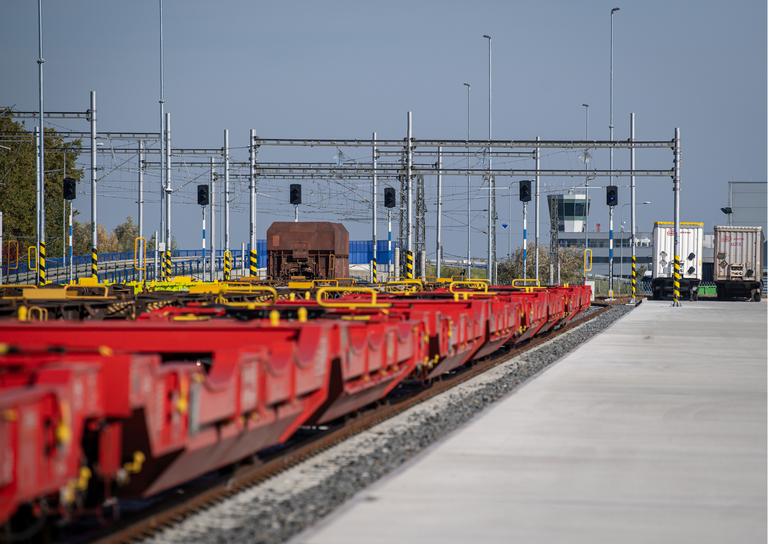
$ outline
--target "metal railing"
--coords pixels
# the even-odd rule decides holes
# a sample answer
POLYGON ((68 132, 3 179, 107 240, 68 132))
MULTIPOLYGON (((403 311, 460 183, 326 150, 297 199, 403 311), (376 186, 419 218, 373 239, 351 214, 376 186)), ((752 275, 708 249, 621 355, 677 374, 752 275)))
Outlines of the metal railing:
MULTIPOLYGON (((212 259, 210 252, 206 252, 205 267, 203 261, 203 254, 202 250, 172 250, 172 260, 171 275, 194 276, 201 280, 204 272, 210 270, 211 259, 214 263, 214 271, 221 272, 224 268, 224 251, 217 251, 216 257, 212 259), (198 257, 193 259, 177 260, 185 257, 198 257)), ((138 281, 139 273, 134 267, 134 252, 98 254, 98 282, 111 282, 138 281)), ((35 282, 28 276, 36 274, 34 266, 30 269, 29 264, 21 262, 4 265, 2 271, 4 284, 26 284, 35 282)), ((70 258, 46 258, 46 275, 49 282, 58 283, 66 283, 69 278, 69 270, 70 258)), ((73 275, 75 281, 81 277, 91 277, 91 255, 72 257, 73 275)), ((154 260, 157 252, 159 270, 161 266, 161 252, 152 250, 146 252, 147 279, 156 279, 154 260)), ((232 270, 235 275, 243 266, 242 250, 231 250, 232 258, 232 270)))

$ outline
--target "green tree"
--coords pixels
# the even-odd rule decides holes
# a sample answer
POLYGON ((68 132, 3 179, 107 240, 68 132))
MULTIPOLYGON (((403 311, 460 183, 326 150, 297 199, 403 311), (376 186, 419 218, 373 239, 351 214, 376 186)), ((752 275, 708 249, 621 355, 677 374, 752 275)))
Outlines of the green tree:
MULTIPOLYGON (((92 250, 92 224, 90 221, 82 222, 75 220, 73 226, 73 251, 74 255, 90 255, 92 250)), ((101 223, 97 223, 97 249, 99 253, 112 253, 121 252, 120 245, 115 232, 109 232, 101 223)))
POLYGON ((125 222, 119 225, 114 229, 113 234, 114 234, 118 245, 121 252, 129 252, 134 250, 135 239, 138 237, 138 225, 134 224, 131 216, 128 216, 125 222))
MULTIPOLYGON (((576 248, 559 248, 558 257, 560 264, 560 284, 581 282, 584 276, 583 267, 583 251, 576 248)), ((523 279, 523 247, 518 247, 510 258, 498 262, 498 279, 500 284, 509 284, 515 279, 523 279)), ((542 246, 539 250, 539 278, 542 284, 550 283, 549 267, 550 259, 550 252, 548 247, 542 246)), ((530 279, 536 277, 535 260, 535 243, 530 243, 527 248, 526 271, 526 277, 530 279)), ((557 271, 554 271, 554 281, 557 277, 557 271)))
MULTIPOLYGON (((12 120, 8 115, 11 110, 7 108, 0 108, 0 131, 3 135, 2 146, 0 150, 0 209, 3 213, 4 240, 19 242, 20 257, 25 260, 28 248, 36 246, 36 186, 34 130, 27 130, 23 124, 12 120)), ((46 254, 49 258, 60 256, 65 243, 63 214, 65 204, 63 198, 63 180, 65 176, 80 180, 83 174, 82 170, 76 168, 76 161, 81 151, 81 141, 65 142, 54 129, 45 128, 45 190, 44 195, 45 217, 46 254)), ((4 257, 8 257, 8 242, 3 247, 4 257)))

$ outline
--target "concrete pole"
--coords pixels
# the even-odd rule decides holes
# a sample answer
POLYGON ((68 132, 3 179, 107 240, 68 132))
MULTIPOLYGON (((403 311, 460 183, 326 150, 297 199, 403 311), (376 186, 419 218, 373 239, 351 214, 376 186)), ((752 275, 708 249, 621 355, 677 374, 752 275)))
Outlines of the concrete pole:
POLYGON ((436 245, 436 277, 441 278, 442 245, 441 242, 442 218, 442 176, 441 172, 442 168, 442 147, 438 147, 438 164, 437 187, 438 192, 437 205, 437 223, 436 228, 437 232, 436 245))
POLYGON ((407 112, 407 153, 406 157, 407 161, 407 177, 406 181, 407 185, 407 244, 406 279, 413 279, 413 220, 412 211, 413 207, 412 180, 412 166, 413 162, 412 145, 412 111, 407 112))
POLYGON ((224 135, 224 192, 225 203, 224 214, 224 250, 225 252, 230 250, 229 223, 230 218, 229 215, 229 169, 230 163, 228 130, 224 130, 224 135))
POLYGON ((671 306, 676 307, 681 307, 680 296, 680 224, 679 217, 681 184, 680 169, 681 152, 680 147, 680 129, 675 127, 674 152, 674 189, 674 286, 674 299, 671 306))
MULTIPOLYGON (((255 130, 251 128, 250 133, 249 147, 250 151, 250 184, 249 188, 250 200, 250 230, 249 241, 250 245, 249 256, 249 273, 250 277, 254 277, 258 276, 257 248, 257 197, 256 184, 257 184, 255 172, 256 164, 257 148, 255 144, 256 134, 255 130)), ((243 255, 244 260, 246 255, 243 255)))
POLYGON ((371 135, 374 142, 372 150, 372 165, 373 167, 372 182, 372 254, 373 259, 371 268, 373 282, 378 284, 377 268, 378 264, 377 259, 377 193, 378 189, 377 184, 377 152, 376 143, 377 135, 375 132, 371 135))
POLYGON ((91 162, 91 212, 92 230, 91 228, 92 248, 91 277, 95 280, 97 279, 97 261, 98 249, 97 226, 98 221, 97 208, 97 157, 96 134, 96 92, 91 90, 90 97, 90 132, 91 162))
MULTIPOLYGON (((540 216, 539 218, 540 177, 539 173, 540 167, 540 148, 536 148, 535 153, 535 166, 536 170, 535 185, 536 186, 535 193, 535 225, 534 229, 535 245, 535 279, 539 281, 539 228, 540 216)), ((536 140, 539 141, 541 137, 537 137, 536 140)))
MULTIPOLYGON (((635 209, 636 203, 635 198, 635 177, 634 173, 635 165, 635 150, 632 146, 630 149, 630 169, 632 173, 630 177, 630 184, 631 192, 630 196, 631 206, 631 233, 630 237, 631 249, 632 273, 632 295, 630 303, 636 303, 637 288, 636 267, 636 257, 635 242, 636 228, 635 219, 636 221, 635 209)), ((635 138, 635 113, 630 113, 630 142, 634 142, 635 138)))
POLYGON ((42 0, 38 0, 39 47, 38 69, 39 75, 39 145, 38 149, 39 155, 39 163, 38 175, 39 179, 38 222, 38 261, 37 265, 38 271, 38 283, 46 283, 45 256, 45 154, 44 131, 44 101, 43 66, 45 62, 43 55, 43 35, 42 12, 42 0))
MULTIPOLYGON (((160 182, 160 235, 165 236, 166 231, 164 214, 165 210, 166 184, 163 179, 166 171, 165 166, 166 157, 165 152, 165 144, 164 135, 165 131, 164 122, 165 117, 164 112, 164 57, 163 34, 163 0, 159 0, 159 45, 160 61, 159 65, 160 71, 160 98, 159 102, 160 106, 160 151, 161 159, 160 182)), ((159 240, 156 235, 155 242, 155 251, 157 251, 159 246, 159 240)))
MULTIPOLYGON (((171 251, 172 232, 171 221, 171 196, 172 192, 171 183, 171 130, 170 113, 166 113, 165 121, 166 127, 166 132, 165 136, 166 140, 166 147, 165 151, 166 157, 166 162, 165 166, 166 170, 166 185, 165 189, 166 195, 166 231, 165 235, 166 249, 166 253, 171 251)), ((170 262, 168 264, 170 267, 170 262)))
POLYGON ((210 157, 210 182, 211 186, 210 195, 211 213, 210 211, 211 223, 211 255, 210 282, 214 281, 216 273, 216 258, 217 254, 216 243, 216 219, 215 215, 216 193, 216 184, 215 157, 210 157))
MULTIPOLYGON (((467 273, 466 275, 467 279, 471 279, 471 177, 469 173, 470 165, 470 159, 469 148, 467 144, 467 273)), ((469 142, 471 138, 471 107, 471 88, 470 84, 464 83, 467 88, 467 142, 469 142)))
MULTIPOLYGON (((139 139, 139 150, 138 181, 138 236, 143 239, 144 235, 143 222, 144 221, 143 212, 143 206, 144 202, 143 198, 144 148, 144 142, 139 139)), ((143 261, 144 249, 144 241, 140 240, 136 250, 141 254, 136 256, 136 259, 140 266, 145 268, 145 264, 143 261)), ((143 281, 144 277, 145 271, 139 270, 139 281, 143 281)))

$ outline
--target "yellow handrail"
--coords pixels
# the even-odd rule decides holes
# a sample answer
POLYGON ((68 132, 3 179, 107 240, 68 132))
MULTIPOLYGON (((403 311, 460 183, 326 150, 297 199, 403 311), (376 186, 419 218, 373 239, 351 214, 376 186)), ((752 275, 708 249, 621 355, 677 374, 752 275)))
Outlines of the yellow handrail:
POLYGON ((584 271, 587 272, 592 270, 592 250, 590 249, 585 249, 584 254, 584 271), (589 268, 587 268, 587 252, 589 252, 589 268))
POLYGON ((28 249, 28 268, 31 272, 32 270, 37 271, 38 269, 37 264, 37 260, 35 257, 35 264, 35 268, 32 268, 32 252, 35 252, 35 256, 36 258, 36 254, 37 248, 34 246, 30 246, 28 249))
POLYGON ((389 293, 406 292, 421 292, 423 289, 423 284, 418 279, 402 279, 404 280, 388 282, 385 285, 385 291, 389 293))
POLYGON ((276 303, 278 295, 276 289, 270 286, 254 285, 248 284, 249 289, 244 289, 237 285, 233 286, 228 284, 221 284, 216 304, 226 304, 232 306, 240 306, 249 308, 256 307, 265 307, 270 306, 276 303), (272 296, 271 300, 240 303, 229 302, 224 296, 227 293, 255 293, 258 292, 269 292, 272 296))
POLYGON ((376 303, 377 292, 374 288, 354 287, 324 287, 317 291, 316 300, 319 306, 333 308, 345 308, 349 309, 366 308, 387 308, 392 305, 388 303, 376 303), (324 298, 327 294, 332 292, 341 292, 346 294, 355 293, 370 294, 371 298, 370 302, 360 302, 353 300, 331 302, 324 298))
POLYGON ((523 284, 528 283, 535 282, 536 286, 536 287, 540 287, 540 281, 534 278, 528 278, 524 279, 514 279, 512 282, 512 286, 517 288, 518 284, 517 282, 521 282, 523 284))
POLYGON ((476 280, 468 280, 464 281, 455 281, 450 284, 449 289, 450 293, 458 293, 453 288, 461 288, 463 285, 465 288, 472 289, 481 290, 485 293, 488 293, 488 288, 489 284, 484 281, 476 280))

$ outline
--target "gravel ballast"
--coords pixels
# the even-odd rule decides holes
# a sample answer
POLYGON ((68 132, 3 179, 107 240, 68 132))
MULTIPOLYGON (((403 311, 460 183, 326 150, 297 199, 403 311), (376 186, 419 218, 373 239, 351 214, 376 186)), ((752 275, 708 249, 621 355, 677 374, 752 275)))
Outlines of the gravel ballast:
POLYGON ((441 395, 437 396, 335 446, 269 480, 244 491, 144 541, 156 544, 206 542, 281 543, 310 527, 348 500, 353 495, 401 465, 471 419, 478 413, 632 310, 634 306, 613 306, 608 312, 554 339, 515 357, 441 395))

